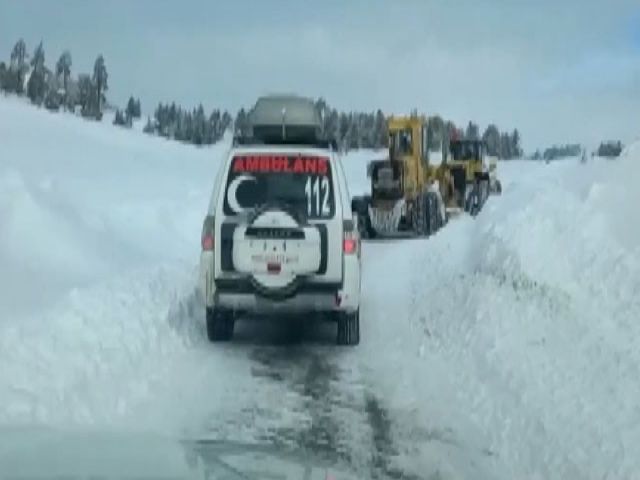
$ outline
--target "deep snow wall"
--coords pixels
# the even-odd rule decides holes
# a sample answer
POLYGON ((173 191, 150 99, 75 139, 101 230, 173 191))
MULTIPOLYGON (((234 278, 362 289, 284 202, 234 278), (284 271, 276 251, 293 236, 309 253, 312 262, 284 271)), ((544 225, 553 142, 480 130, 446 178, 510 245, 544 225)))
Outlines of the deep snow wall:
POLYGON ((127 268, 157 263, 158 258, 191 260, 198 251, 198 239, 192 233, 199 230, 219 158, 225 146, 199 149, 151 137, 103 123, 87 121, 68 114, 54 114, 31 106, 16 98, 0 98, 0 262, 3 267, 0 277, 0 319, 10 314, 36 310, 44 304, 49 304, 70 288, 91 284, 127 268))
POLYGON ((425 244, 422 263, 433 266, 433 255, 448 255, 432 269, 426 267, 419 284, 426 301, 413 315, 415 323, 423 325, 429 355, 452 366, 456 396, 448 407, 462 416, 486 437, 488 451, 517 478, 613 478, 632 478, 640 467, 640 413, 636 407, 640 391, 640 242, 637 218, 640 144, 634 144, 616 162, 598 159, 583 165, 576 158, 551 164, 528 162, 501 162, 499 168, 505 184, 502 198, 492 198, 474 222, 466 218, 436 236, 431 249, 425 244), (454 240, 454 235, 465 238, 463 242, 454 240))

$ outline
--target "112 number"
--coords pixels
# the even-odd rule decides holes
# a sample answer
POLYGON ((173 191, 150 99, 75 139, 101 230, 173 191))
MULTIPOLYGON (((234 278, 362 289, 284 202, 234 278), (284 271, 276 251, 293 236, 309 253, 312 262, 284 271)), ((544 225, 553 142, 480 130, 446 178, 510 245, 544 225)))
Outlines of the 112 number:
POLYGON ((305 188, 305 193, 307 200, 307 212, 308 216, 328 216, 330 213, 329 203, 330 193, 330 184, 327 176, 321 177, 312 177, 308 177, 305 188))

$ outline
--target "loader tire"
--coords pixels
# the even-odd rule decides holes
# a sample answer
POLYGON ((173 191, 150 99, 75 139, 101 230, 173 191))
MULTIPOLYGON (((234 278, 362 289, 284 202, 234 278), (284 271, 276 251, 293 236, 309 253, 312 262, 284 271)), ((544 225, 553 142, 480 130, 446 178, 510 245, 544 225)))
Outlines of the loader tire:
POLYGON ((482 201, 480 189, 478 183, 475 183, 473 187, 472 186, 472 191, 468 198, 468 204, 467 209, 468 213, 472 216, 476 216, 482 208, 482 201))
POLYGON ((214 308, 206 308, 206 324, 207 336, 210 342, 230 341, 232 339, 233 335, 235 321, 232 313, 222 310, 214 308))
POLYGON ((422 212, 422 209, 420 205, 420 198, 417 198, 413 204, 410 214, 410 222, 411 228, 416 235, 421 235, 422 223, 421 225, 420 216, 422 212))
POLYGON ((359 213, 358 216, 358 228, 360 235, 361 239, 372 239, 376 237, 376 233, 371 224, 371 221, 368 213, 363 214, 359 213))
POLYGON ((439 228, 438 202, 435 194, 431 192, 427 194, 428 206, 428 222, 429 236, 437 232, 439 228))
POLYGON ((355 313, 338 312, 337 317, 337 337, 336 341, 338 345, 345 346, 354 346, 359 344, 360 340, 359 308, 355 313))
POLYGON ((375 238, 375 230, 373 229, 369 215, 370 198, 366 197, 354 197, 352 200, 352 211, 356 213, 358 220, 358 229, 361 239, 375 238))

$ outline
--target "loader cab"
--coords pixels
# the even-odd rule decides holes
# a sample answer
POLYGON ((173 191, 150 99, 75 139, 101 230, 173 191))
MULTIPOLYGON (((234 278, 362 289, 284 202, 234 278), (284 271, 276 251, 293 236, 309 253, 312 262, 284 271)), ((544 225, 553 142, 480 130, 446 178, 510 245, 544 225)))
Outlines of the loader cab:
POLYGON ((473 182, 477 176, 488 174, 489 170, 487 159, 487 148, 485 142, 481 140, 452 140, 450 143, 450 167, 455 170, 459 168, 463 168, 467 182, 473 182))
POLYGON ((373 200, 398 200, 404 196, 403 179, 403 162, 393 162, 386 160, 378 160, 370 162, 368 169, 368 175, 371 180, 371 192, 373 200))
POLYGON ((455 162, 481 162, 486 154, 484 142, 477 140, 452 140, 450 143, 450 148, 451 160, 455 162))
POLYGON ((404 180, 407 160, 416 157, 419 144, 416 129, 412 122, 404 118, 396 119, 391 118, 388 122, 388 159, 371 161, 368 167, 368 175, 371 180, 371 187, 372 199, 384 201, 395 201, 405 196, 404 180))
POLYGON ((408 128, 404 129, 389 132, 389 141, 390 159, 396 159, 401 156, 410 156, 414 154, 414 145, 412 129, 408 128))

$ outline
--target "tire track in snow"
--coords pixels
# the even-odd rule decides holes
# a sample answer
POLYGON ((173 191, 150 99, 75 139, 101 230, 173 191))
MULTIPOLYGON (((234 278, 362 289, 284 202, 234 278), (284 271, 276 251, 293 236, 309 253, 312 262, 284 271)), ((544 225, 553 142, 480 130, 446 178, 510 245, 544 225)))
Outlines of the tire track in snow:
POLYGON ((295 407, 307 420, 296 425, 274 428, 260 439, 276 445, 298 449, 308 455, 326 463, 349 468, 370 478, 416 479, 392 465, 391 459, 397 452, 394 442, 392 418, 370 386, 365 385, 358 363, 361 359, 358 350, 347 351, 333 347, 311 347, 303 345, 281 347, 258 348, 249 355, 258 364, 253 370, 254 375, 281 384, 283 389, 294 391, 301 396, 295 407))

